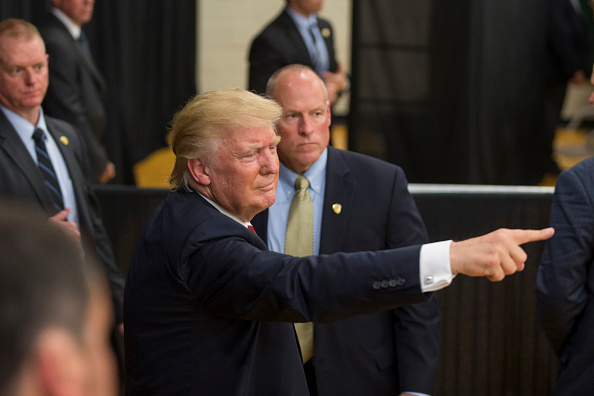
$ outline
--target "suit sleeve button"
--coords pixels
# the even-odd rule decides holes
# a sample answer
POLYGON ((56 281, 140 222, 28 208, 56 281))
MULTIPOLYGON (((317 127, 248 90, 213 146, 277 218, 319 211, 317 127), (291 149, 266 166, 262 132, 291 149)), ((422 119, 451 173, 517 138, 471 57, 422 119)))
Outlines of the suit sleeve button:
POLYGON ((396 287, 397 285, 397 281, 394 279, 390 279, 389 284, 390 287, 396 287))
POLYGON ((375 281, 377 282, 374 282, 372 286, 375 290, 379 290, 381 287, 381 283, 379 281, 375 281))
POLYGON ((398 286, 403 286, 406 282, 407 281, 403 278, 399 277, 396 281, 398 286))

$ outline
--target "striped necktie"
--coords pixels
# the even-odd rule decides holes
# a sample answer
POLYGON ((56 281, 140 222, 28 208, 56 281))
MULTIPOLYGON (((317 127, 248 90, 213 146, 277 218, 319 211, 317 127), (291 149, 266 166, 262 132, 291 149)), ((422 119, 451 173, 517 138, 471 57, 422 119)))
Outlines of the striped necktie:
POLYGON ((58 212, 64 209, 64 203, 60 186, 52 163, 47 151, 46 146, 44 141, 46 137, 42 129, 36 128, 33 137, 35 144, 35 150, 37 158, 37 164, 44 181, 45 185, 49 191, 52 199, 53 205, 57 212, 58 212))

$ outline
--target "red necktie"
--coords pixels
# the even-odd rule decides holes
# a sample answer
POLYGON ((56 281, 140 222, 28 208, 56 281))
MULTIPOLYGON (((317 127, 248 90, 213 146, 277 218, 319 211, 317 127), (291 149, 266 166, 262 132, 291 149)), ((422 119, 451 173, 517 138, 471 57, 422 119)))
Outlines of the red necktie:
POLYGON ((253 232, 253 233, 257 234, 253 226, 250 224, 247 228, 253 232))

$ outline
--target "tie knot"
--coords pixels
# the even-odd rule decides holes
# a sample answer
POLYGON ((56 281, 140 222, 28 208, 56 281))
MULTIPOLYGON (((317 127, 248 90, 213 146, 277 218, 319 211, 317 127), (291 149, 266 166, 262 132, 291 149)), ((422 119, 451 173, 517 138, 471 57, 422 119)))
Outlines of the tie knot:
POLYGON ((307 189, 308 188, 310 184, 308 180, 305 176, 301 175, 300 175, 296 178, 295 183, 295 187, 298 191, 303 189, 307 189))
POLYGON ((33 139, 36 141, 43 141, 43 139, 44 133, 42 129, 38 128, 36 128, 33 135, 33 139))

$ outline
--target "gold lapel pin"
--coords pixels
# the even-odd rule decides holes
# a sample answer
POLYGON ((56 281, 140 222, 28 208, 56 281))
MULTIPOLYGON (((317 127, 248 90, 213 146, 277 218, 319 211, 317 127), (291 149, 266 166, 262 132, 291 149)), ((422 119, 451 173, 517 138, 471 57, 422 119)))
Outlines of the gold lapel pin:
POLYGON ((331 32, 329 28, 323 28, 322 30, 321 28, 321 33, 324 38, 329 38, 331 36, 331 32))
POLYGON ((59 139, 62 144, 67 145, 69 144, 69 141, 67 137, 65 136, 61 136, 59 139))
POLYGON ((335 214, 340 214, 342 209, 342 205, 338 203, 336 203, 332 205, 332 210, 333 210, 335 214))

